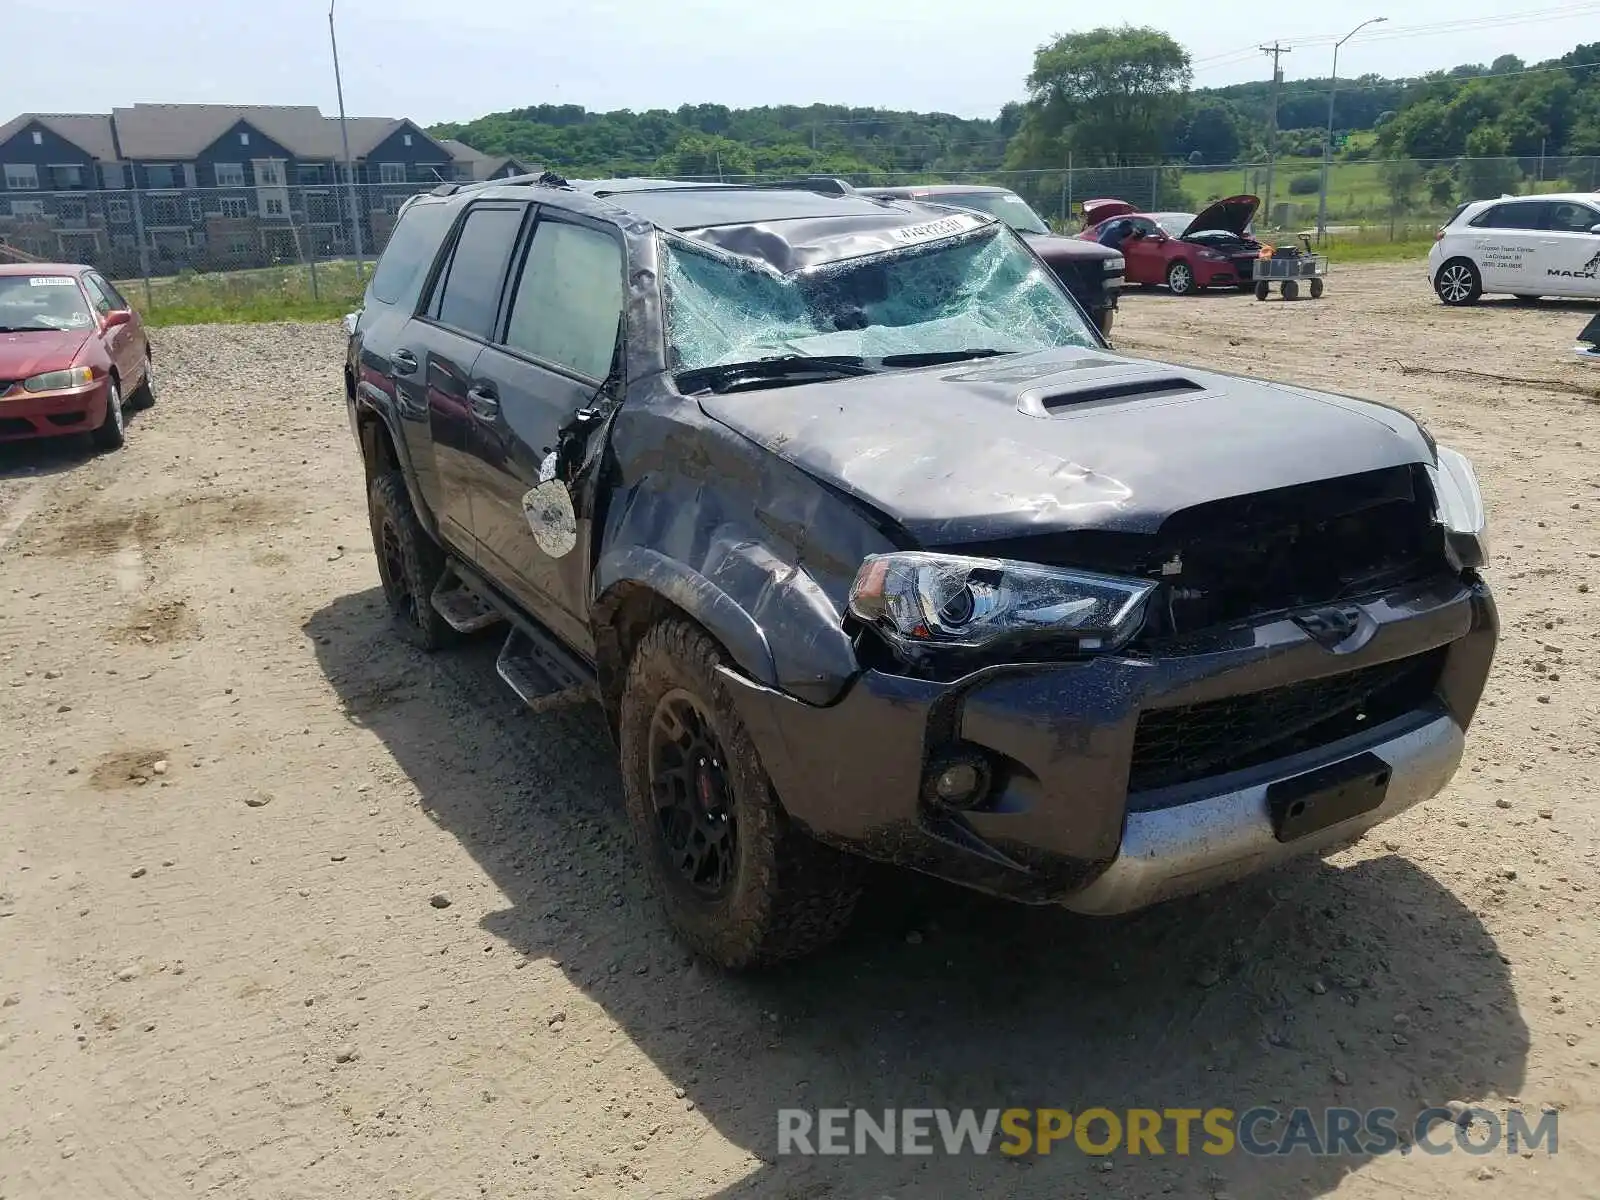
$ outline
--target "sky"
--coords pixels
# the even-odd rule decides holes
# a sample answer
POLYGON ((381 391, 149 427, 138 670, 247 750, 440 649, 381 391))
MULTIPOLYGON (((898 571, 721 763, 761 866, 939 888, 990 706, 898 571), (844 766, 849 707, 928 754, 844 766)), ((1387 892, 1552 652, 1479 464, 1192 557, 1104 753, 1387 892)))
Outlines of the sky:
MULTIPOLYGON (((960 0, 812 0, 793 5, 760 0, 542 0, 335 0, 348 115, 408 116, 425 124, 542 103, 580 104, 592 109, 671 107, 713 101, 733 107, 818 102, 991 116, 1008 100, 1021 99, 1035 48, 1055 36, 1097 23, 1056 0, 1012 0, 986 5, 960 0)), ((19 112, 92 112, 137 102, 311 104, 338 113, 324 0, 0 0, 0 122, 19 112)), ((1198 87, 1269 78, 1271 65, 1255 45, 1277 39, 1294 48, 1283 60, 1287 79, 1329 74, 1333 42, 1365 16, 1388 17, 1343 45, 1338 75, 1408 75, 1513 53, 1530 63, 1559 55, 1579 42, 1600 40, 1600 2, 1558 4, 1553 0, 1362 0, 1335 18, 1330 6, 1212 6, 1189 0, 1126 0, 1109 10, 1116 20, 1162 28, 1190 50, 1198 87)))

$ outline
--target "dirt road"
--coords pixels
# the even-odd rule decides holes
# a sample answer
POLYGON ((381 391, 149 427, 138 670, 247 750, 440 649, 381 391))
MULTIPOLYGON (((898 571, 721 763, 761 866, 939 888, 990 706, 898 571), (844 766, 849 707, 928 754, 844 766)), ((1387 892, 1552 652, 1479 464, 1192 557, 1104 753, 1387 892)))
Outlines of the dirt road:
POLYGON ((1600 1197, 1600 976, 1595 786, 1600 768, 1600 379, 1569 360, 1585 311, 1557 305, 1444 310, 1411 268, 1339 273, 1320 304, 1131 294, 1117 330, 1124 348, 1401 402, 1478 463, 1491 508, 1505 640, 1464 768, 1449 791, 1342 856, 1114 924, 1016 908, 893 875, 876 886, 848 943, 823 959, 759 979, 727 979, 689 962, 645 893, 618 809, 618 777, 597 711, 527 715, 493 677, 491 645, 426 659, 388 633, 367 532, 359 470, 338 395, 336 327, 200 327, 159 332, 163 395, 113 457, 36 447, 0 453, 0 1194, 12 1200, 153 1197, 895 1196, 1600 1197), (776 1158, 779 1107, 1392 1107, 1406 1114, 1447 1101, 1560 1109, 1559 1152, 1278 1158, 1138 1156, 776 1158))

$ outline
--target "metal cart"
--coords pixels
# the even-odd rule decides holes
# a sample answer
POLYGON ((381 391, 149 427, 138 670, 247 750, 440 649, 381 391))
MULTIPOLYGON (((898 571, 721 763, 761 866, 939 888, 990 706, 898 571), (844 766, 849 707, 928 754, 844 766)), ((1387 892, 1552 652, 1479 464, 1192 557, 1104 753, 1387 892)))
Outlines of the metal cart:
POLYGON ((1311 299, 1320 299, 1324 291, 1324 280, 1328 270, 1328 257, 1312 252, 1309 237, 1302 235, 1303 248, 1279 247, 1268 256, 1255 259, 1252 271, 1255 295, 1258 300, 1267 300, 1273 283, 1279 283, 1282 299, 1291 301, 1299 298, 1301 281, 1307 281, 1311 299))

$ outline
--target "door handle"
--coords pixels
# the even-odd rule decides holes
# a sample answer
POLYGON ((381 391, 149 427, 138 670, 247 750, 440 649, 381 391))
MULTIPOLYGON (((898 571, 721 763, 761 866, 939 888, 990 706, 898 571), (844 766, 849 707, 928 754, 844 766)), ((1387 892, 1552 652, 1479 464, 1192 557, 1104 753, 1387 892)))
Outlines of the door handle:
POLYGON ((499 413, 499 398, 494 388, 486 384, 479 384, 468 390, 467 397, 474 415, 483 420, 493 420, 499 413))
POLYGON ((413 352, 405 349, 395 351, 392 357, 392 365, 394 373, 398 375, 408 375, 416 372, 419 364, 413 352))

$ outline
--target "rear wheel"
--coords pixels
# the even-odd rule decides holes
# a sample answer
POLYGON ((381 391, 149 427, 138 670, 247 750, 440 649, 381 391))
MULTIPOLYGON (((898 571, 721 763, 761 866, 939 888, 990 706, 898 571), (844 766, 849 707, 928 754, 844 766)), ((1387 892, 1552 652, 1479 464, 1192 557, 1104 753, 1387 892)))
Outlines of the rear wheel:
POLYGON ((412 507, 402 474, 396 470, 374 477, 369 489, 369 516, 382 587, 394 621, 405 637, 419 648, 430 652, 452 643, 458 636, 431 604, 431 596, 446 568, 444 553, 422 527, 412 507))
POLYGON ((1444 263, 1436 275, 1434 283, 1436 292, 1443 303, 1452 306, 1462 306, 1474 304, 1481 298, 1483 292, 1481 277, 1475 265, 1469 259, 1457 258, 1444 263))
POLYGON ((1270 285, 1264 281, 1259 281, 1254 284, 1254 292, 1255 296, 1258 301, 1266 301, 1270 293, 1270 285))
POLYGON ((122 396, 118 382, 114 378, 107 381, 107 392, 106 413, 100 425, 90 434, 94 444, 99 450, 111 451, 121 448, 125 441, 125 419, 122 396))
POLYGON ((861 862, 818 843, 789 824, 719 671, 726 661, 719 645, 698 627, 684 620, 667 620, 643 636, 630 665, 619 712, 620 754, 627 812, 647 872, 675 930, 695 950, 727 969, 741 969, 801 957, 832 942, 848 926, 860 891, 861 862))
POLYGON ((1181 260, 1173 262, 1167 271, 1167 283, 1171 292, 1176 295, 1188 295, 1195 291, 1195 279, 1192 268, 1185 262, 1181 260))
POLYGON ((1290 279, 1284 281, 1281 287, 1281 293, 1284 300, 1289 301, 1297 300, 1299 296, 1299 286, 1296 280, 1290 279))
POLYGON ((1320 299, 1324 293, 1324 282, 1320 277, 1315 277, 1310 280, 1309 288, 1310 290, 1310 295, 1313 300, 1320 299))

